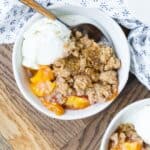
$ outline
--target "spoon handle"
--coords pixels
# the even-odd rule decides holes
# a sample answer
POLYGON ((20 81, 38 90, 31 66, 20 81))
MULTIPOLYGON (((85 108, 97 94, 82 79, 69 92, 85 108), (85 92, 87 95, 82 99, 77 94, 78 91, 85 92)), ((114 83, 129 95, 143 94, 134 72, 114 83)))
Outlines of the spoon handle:
POLYGON ((33 0, 21 0, 19 1, 30 7, 33 9, 34 9, 41 14, 49 18, 50 19, 54 20, 58 18, 54 15, 54 14, 50 12, 45 8, 38 3, 33 0))

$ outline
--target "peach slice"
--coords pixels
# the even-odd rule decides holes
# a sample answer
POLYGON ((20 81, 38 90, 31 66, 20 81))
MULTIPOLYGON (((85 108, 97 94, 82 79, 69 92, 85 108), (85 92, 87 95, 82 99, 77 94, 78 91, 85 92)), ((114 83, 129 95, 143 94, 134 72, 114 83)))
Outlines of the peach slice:
POLYGON ((88 107, 90 104, 87 98, 76 96, 69 96, 66 100, 65 105, 67 108, 74 109, 82 109, 88 107))
POLYGON ((142 144, 138 142, 134 142, 130 143, 129 142, 125 142, 123 145, 123 149, 121 150, 142 150, 142 144))
POLYGON ((51 71, 50 67, 46 66, 41 66, 40 68, 35 75, 31 78, 30 79, 31 83, 35 83, 47 81, 51 81, 54 80, 54 74, 52 70, 51 71))
POLYGON ((40 96, 39 97, 48 95, 52 93, 56 86, 56 83, 54 82, 46 81, 44 82, 32 83, 31 86, 31 88, 33 92, 36 96, 40 96))
POLYGON ((50 102, 43 100, 42 101, 43 105, 49 110, 53 112, 57 115, 63 115, 64 113, 64 108, 59 104, 50 102))

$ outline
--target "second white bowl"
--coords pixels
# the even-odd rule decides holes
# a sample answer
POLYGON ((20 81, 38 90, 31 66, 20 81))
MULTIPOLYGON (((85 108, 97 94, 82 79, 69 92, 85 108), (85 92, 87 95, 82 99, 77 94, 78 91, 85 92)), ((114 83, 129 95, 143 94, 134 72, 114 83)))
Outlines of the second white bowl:
POLYGON ((120 124, 125 123, 133 123, 133 118, 137 112, 139 110, 146 106, 150 106, 150 98, 142 100, 141 100, 137 102, 135 102, 129 105, 120 111, 113 119, 106 130, 106 132, 105 132, 101 142, 100 150, 108 150, 108 147, 110 136, 113 134, 120 124))

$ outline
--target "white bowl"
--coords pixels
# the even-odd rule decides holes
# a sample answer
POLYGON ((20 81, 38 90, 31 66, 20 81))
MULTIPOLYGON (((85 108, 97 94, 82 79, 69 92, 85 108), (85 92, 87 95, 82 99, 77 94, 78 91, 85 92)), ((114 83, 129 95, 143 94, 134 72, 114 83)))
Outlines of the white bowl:
POLYGON ((139 110, 145 106, 150 106, 150 98, 146 99, 144 99, 133 103, 129 105, 120 111, 113 119, 110 123, 103 136, 101 143, 100 150, 108 150, 108 145, 110 137, 115 131, 118 127, 120 124, 125 123, 133 123, 135 119, 136 116, 135 115, 137 112, 139 110))
MULTIPOLYGON (((121 68, 119 71, 119 93, 121 92, 125 85, 128 79, 129 70, 130 62, 130 57, 128 45, 126 38, 119 25, 113 20, 98 10, 96 9, 90 9, 72 6, 54 5, 50 7, 50 8, 53 12, 59 16, 64 15, 81 15, 91 19, 84 20, 87 22, 91 22, 99 28, 103 31, 105 35, 112 43, 114 48, 117 55, 121 60, 122 64, 121 68)), ((27 101, 38 110, 43 113, 50 117, 65 120, 70 120, 79 119, 91 116, 105 109, 112 102, 108 102, 101 104, 96 104, 89 107, 85 109, 79 110, 66 110, 65 114, 61 116, 57 116, 53 113, 47 110, 41 103, 36 96, 33 95, 29 88, 29 84, 28 83, 27 78, 23 70, 21 62, 22 62, 22 58, 21 51, 23 39, 23 33, 33 24, 35 20, 37 20, 42 17, 41 15, 37 14, 30 19, 22 29, 16 41, 14 46, 12 59, 13 63, 13 69, 15 78, 18 86, 21 92, 24 96, 27 101)), ((72 24, 76 24, 81 22, 81 20, 76 20, 76 17, 71 18, 70 17, 66 18, 64 20, 72 24)))

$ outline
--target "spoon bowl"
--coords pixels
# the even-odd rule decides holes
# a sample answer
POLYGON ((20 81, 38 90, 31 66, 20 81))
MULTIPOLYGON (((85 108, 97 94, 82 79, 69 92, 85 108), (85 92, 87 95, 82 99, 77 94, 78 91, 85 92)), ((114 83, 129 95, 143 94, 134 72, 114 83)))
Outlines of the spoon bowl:
POLYGON ((103 33, 95 26, 91 24, 87 23, 82 23, 84 24, 75 25, 77 26, 72 26, 71 29, 73 33, 77 31, 81 32, 83 35, 88 35, 89 38, 94 40, 95 42, 99 42, 100 41, 105 37, 103 33))

